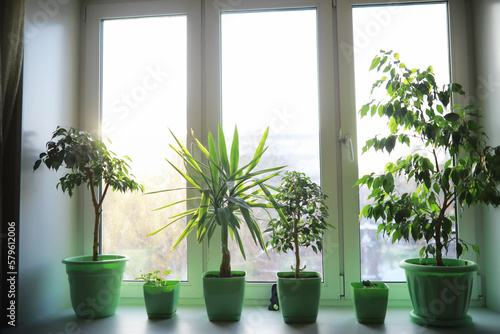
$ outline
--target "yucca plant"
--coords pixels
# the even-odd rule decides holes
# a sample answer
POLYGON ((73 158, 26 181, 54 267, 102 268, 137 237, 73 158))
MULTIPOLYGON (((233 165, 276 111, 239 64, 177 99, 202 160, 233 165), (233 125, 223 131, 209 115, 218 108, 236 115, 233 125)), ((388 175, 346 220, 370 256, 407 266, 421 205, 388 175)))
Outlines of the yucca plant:
POLYGON ((192 133, 194 141, 207 162, 202 162, 194 157, 174 134, 172 134, 178 146, 170 145, 183 161, 185 172, 172 162, 168 161, 173 168, 187 181, 189 187, 158 191, 154 193, 183 189, 194 189, 201 195, 169 204, 158 209, 170 207, 180 203, 199 201, 199 205, 170 217, 172 221, 151 234, 155 234, 183 218, 189 217, 189 222, 173 246, 173 251, 192 231, 196 230, 198 243, 201 243, 206 237, 209 243, 216 230, 220 228, 222 255, 219 277, 231 277, 229 238, 237 240, 242 256, 246 259, 244 248, 239 231, 243 224, 247 226, 255 243, 265 250, 265 245, 257 219, 253 213, 252 208, 272 208, 276 204, 266 182, 278 174, 283 167, 276 167, 260 170, 255 169, 266 149, 265 144, 269 130, 266 129, 251 160, 242 166, 239 165, 239 140, 237 128, 235 128, 229 157, 227 151, 226 141, 221 124, 219 124, 217 137, 218 141, 217 146, 211 132, 208 136, 208 149, 192 133))

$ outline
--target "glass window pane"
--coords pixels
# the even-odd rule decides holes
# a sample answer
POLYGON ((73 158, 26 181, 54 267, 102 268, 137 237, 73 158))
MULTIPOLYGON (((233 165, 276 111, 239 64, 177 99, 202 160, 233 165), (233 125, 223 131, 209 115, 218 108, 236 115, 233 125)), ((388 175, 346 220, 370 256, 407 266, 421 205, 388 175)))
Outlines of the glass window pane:
MULTIPOLYGON (((231 136, 236 124, 240 138, 240 161, 244 163, 250 160, 265 129, 270 128, 267 144, 268 148, 259 166, 263 168, 284 165, 290 170, 295 170, 306 173, 310 178, 320 185, 318 82, 316 9, 301 9, 299 10, 284 10, 222 13, 221 17, 222 73, 222 119, 226 136, 231 136)), ((253 241, 249 233, 245 233, 245 249, 248 261, 244 261, 236 244, 231 247, 233 268, 247 271, 247 279, 251 281, 276 281, 276 271, 290 270, 290 265, 295 263, 292 253, 280 255, 270 251, 271 261, 266 255, 253 241)), ((307 265, 307 269, 322 272, 322 257, 309 250, 301 250, 301 262, 307 265)), ((267 225, 268 217, 263 214, 261 224, 263 230, 267 225)), ((281 179, 275 178, 274 184, 278 185, 281 179)))
MULTIPOLYGON (((370 94, 372 85, 380 75, 374 71, 368 71, 373 58, 382 50, 398 52, 403 62, 408 66, 414 68, 426 68, 432 64, 438 85, 450 82, 450 68, 447 6, 445 2, 428 4, 360 6, 353 8, 353 20, 356 96, 356 110, 371 99, 370 94)), ((377 239, 376 234, 378 223, 362 218, 360 222, 361 270, 361 280, 405 281, 404 271, 399 268, 399 262, 405 258, 418 257, 418 251, 424 244, 407 243, 403 242, 392 244, 381 237, 377 239)), ((389 154, 371 151, 361 154, 365 142, 379 134, 389 134, 385 120, 377 117, 360 119, 357 113, 358 171, 360 177, 371 172, 380 173, 388 161, 395 161, 399 156, 408 154, 418 147, 407 149, 401 146, 389 154)), ((368 189, 360 188, 360 209, 367 204, 368 189)), ((456 249, 450 249, 448 256, 454 256, 456 249)), ((383 93, 372 98, 384 99, 383 93)))
MULTIPOLYGON (((180 138, 185 141, 186 135, 186 15, 108 20, 103 22, 102 47, 102 135, 111 139, 110 148, 119 156, 128 155, 133 160, 130 164, 131 171, 146 188, 146 192, 178 187, 183 182, 174 169, 170 168, 165 159, 177 161, 169 144, 172 140, 169 128, 180 138)), ((103 253, 113 254, 118 253, 130 256, 124 279, 133 279, 139 276, 141 270, 146 273, 157 270, 171 269, 176 279, 187 280, 187 250, 185 241, 175 252, 170 252, 176 236, 180 235, 183 223, 179 222, 154 236, 146 236, 167 223, 169 217, 183 208, 178 206, 172 210, 166 209, 154 212, 154 209, 185 197, 185 193, 181 191, 150 195, 135 193, 108 193, 104 202, 102 229, 103 233, 102 247, 103 253)))

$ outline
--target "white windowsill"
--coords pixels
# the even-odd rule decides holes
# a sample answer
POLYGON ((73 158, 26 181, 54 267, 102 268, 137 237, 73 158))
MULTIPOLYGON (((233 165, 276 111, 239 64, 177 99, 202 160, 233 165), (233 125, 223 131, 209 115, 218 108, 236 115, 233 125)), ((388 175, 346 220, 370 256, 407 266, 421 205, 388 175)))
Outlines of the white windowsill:
POLYGON ((357 323, 352 307, 321 307, 316 324, 284 324, 280 312, 268 311, 266 307, 245 306, 241 320, 237 322, 219 322, 215 323, 208 321, 204 306, 179 306, 176 317, 168 320, 148 320, 144 306, 134 305, 121 305, 114 316, 95 320, 89 320, 77 319, 71 309, 64 310, 30 325, 8 330, 4 333, 90 333, 94 334, 115 333, 123 334, 158 333, 206 334, 213 333, 256 333, 260 334, 303 333, 388 333, 401 334, 452 333, 456 334, 465 333, 491 334, 497 333, 500 326, 500 315, 488 309, 480 307, 471 307, 468 314, 472 316, 474 322, 471 326, 458 329, 448 328, 426 327, 416 325, 411 322, 408 315, 411 307, 390 307, 387 314, 385 324, 381 325, 362 325, 357 323))

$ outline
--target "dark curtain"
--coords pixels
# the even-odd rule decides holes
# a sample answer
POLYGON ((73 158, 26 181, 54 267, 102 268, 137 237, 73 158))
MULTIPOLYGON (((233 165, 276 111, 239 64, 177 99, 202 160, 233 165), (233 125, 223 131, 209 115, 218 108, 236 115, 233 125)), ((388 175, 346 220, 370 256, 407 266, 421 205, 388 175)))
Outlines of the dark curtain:
POLYGON ((11 278, 13 272, 15 272, 15 295, 9 293, 12 287, 9 282, 9 289, 2 289, 2 315, 2 327, 10 327, 17 324, 17 276, 19 245, 19 229, 21 145, 22 89, 23 53, 25 0, 0 0, 0 7, 0 94, 1 98, 0 111, 0 129, 1 185, 1 203, 0 210, 2 218, 1 227, 2 236, 1 241, 2 285, 7 282, 7 278, 11 278), (16 313, 14 318, 8 316, 11 311, 4 313, 12 304, 14 302, 16 313), (12 247, 12 240, 10 236, 14 236, 14 247, 12 247), (13 255, 15 260, 11 262, 9 255, 13 255))
POLYGON ((21 93, 21 85, 20 87, 23 59, 24 16, 25 0, 3 0, 0 4, 0 18, 1 25, 0 30, 1 40, 0 38, 1 76, 1 95, 2 99, 1 110, 1 132, 2 149, 6 143, 12 122, 14 113, 19 112, 16 107, 17 96, 21 93))

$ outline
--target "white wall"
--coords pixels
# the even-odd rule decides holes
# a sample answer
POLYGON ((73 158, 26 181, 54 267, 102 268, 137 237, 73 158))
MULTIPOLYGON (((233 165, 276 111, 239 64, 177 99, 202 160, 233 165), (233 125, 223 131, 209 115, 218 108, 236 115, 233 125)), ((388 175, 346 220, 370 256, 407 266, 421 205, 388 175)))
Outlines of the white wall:
POLYGON ((26 0, 25 51, 23 101, 20 231, 19 290, 19 323, 25 323, 69 306, 69 290, 64 266, 61 262, 61 258, 81 254, 81 243, 78 237, 77 198, 69 199, 68 195, 56 190, 55 186, 60 176, 43 166, 33 174, 33 164, 58 125, 65 126, 76 126, 78 102, 78 77, 80 5, 78 0, 26 0))
MULTIPOLYGON (((479 0, 473 1, 475 39, 476 83, 475 95, 484 115, 483 125, 489 137, 489 144, 493 146, 500 145, 500 13, 500 0, 479 0)), ((482 237, 480 262, 485 284, 483 288, 487 307, 500 313, 500 286, 498 282, 500 275, 500 209, 484 208, 482 215, 482 237)))

